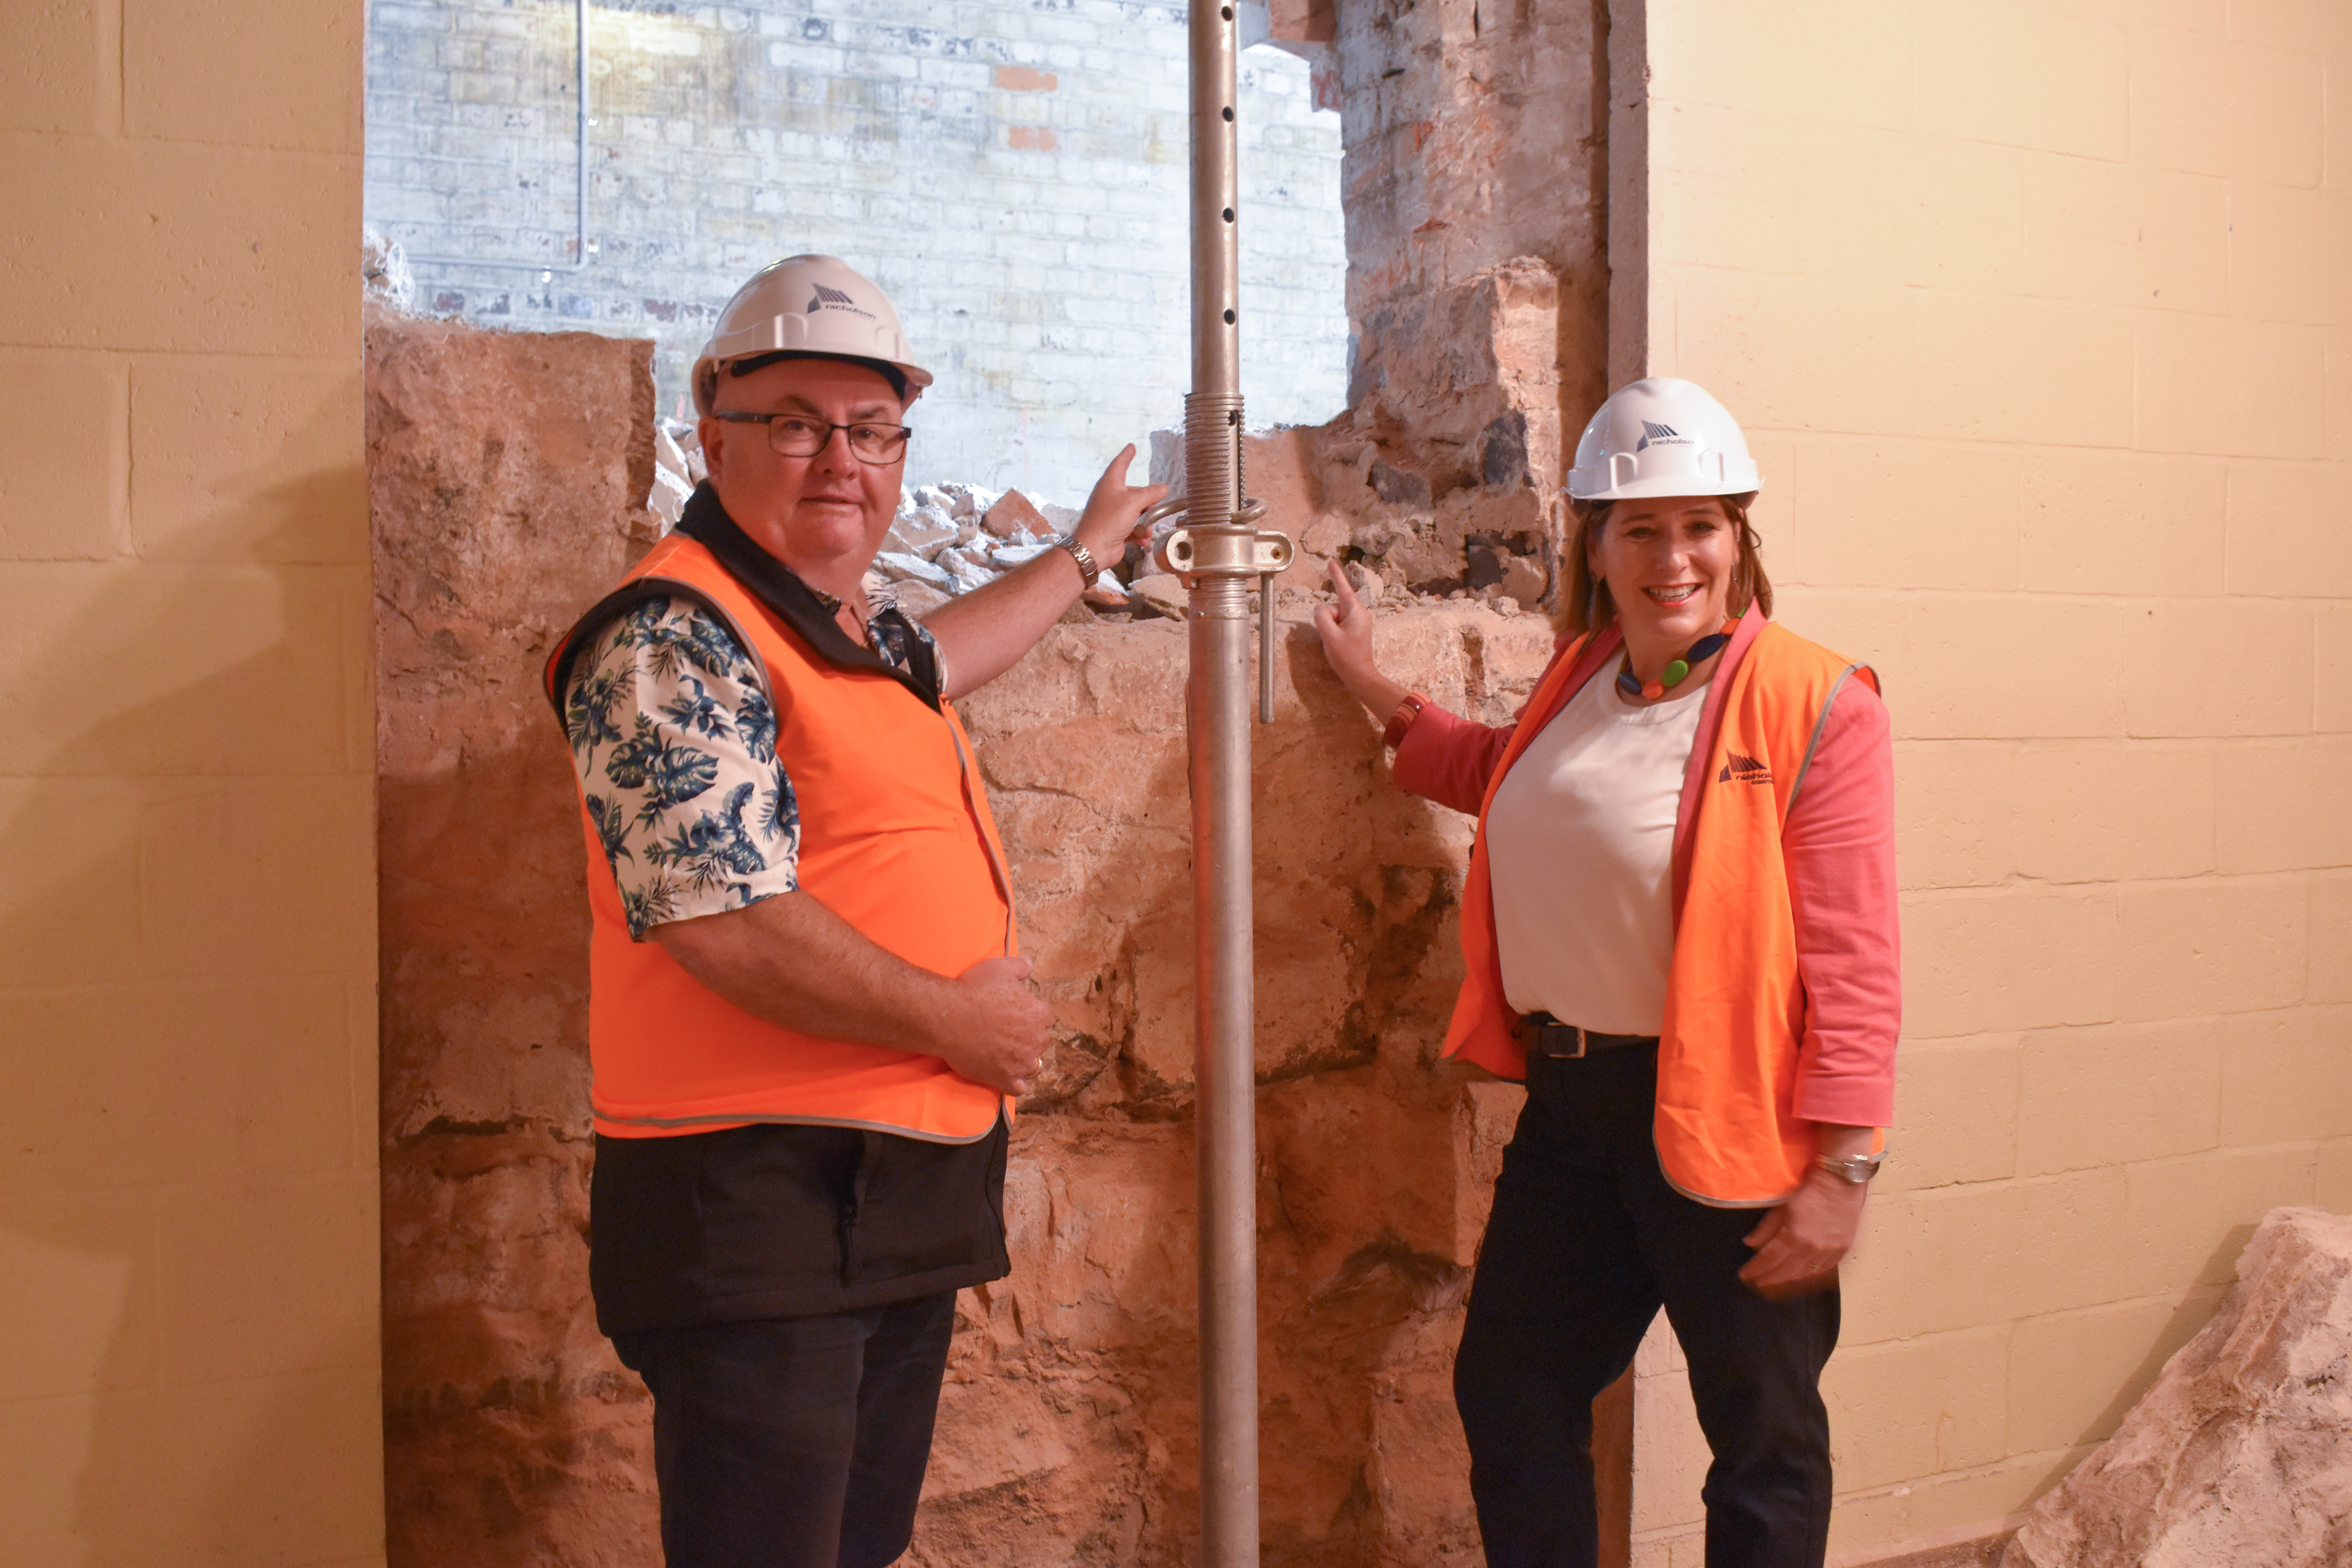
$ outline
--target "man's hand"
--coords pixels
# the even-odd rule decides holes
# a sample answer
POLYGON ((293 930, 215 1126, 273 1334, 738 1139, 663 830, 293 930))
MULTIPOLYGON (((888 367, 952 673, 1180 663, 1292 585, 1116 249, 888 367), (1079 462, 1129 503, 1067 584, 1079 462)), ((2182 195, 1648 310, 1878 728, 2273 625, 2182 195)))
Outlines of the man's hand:
POLYGON ((1127 540, 1139 537, 1137 530, 1141 512, 1168 495, 1167 487, 1156 485, 1130 487, 1125 481, 1138 449, 1130 442, 1110 461, 1092 490, 1080 519, 1072 531, 1104 570, 1109 570, 1121 557, 1127 540))
POLYGON ((1028 1094, 1044 1065, 1054 1016, 1051 1008, 1027 984, 1033 966, 1026 957, 993 957, 971 966, 954 981, 964 1012, 953 1043, 942 1042, 941 1058, 965 1078, 1018 1098, 1028 1094))
POLYGON ((1045 1055, 1053 1010, 1029 987, 1030 960, 1014 957, 988 958, 952 979, 908 963, 874 943, 805 890, 773 896, 740 909, 655 925, 649 934, 701 984, 749 1013, 803 1033, 933 1055, 972 1081, 1014 1095, 1027 1094, 1045 1055))
MULTIPOLYGON (((1051 550, 984 587, 949 601, 923 618, 946 655, 947 697, 954 700, 985 684, 1022 658, 1089 586, 1072 555, 1061 550, 1051 550)), ((1105 571, 1118 561, 1142 511, 1167 493, 1160 486, 1129 487, 1124 479, 1136 451, 1130 443, 1114 458, 1095 487, 1074 533, 1105 571)))

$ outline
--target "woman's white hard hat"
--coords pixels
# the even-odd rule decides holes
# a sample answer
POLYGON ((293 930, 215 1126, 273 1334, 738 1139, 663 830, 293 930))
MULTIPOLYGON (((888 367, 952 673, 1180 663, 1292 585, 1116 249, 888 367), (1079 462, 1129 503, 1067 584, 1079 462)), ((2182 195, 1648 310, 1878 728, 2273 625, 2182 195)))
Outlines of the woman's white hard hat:
POLYGON ((698 414, 712 413, 719 368, 730 363, 779 351, 883 362, 904 373, 912 394, 932 384, 933 374, 915 362, 898 314, 882 289, 835 257, 808 254, 780 260, 756 273, 726 304, 692 371, 691 384, 698 414))
POLYGON ((1668 377, 1634 381, 1612 394, 1595 414, 1580 438, 1568 488, 1571 498, 1581 500, 1612 500, 1672 495, 1738 495, 1760 489, 1760 476, 1736 420, 1712 395, 1692 382, 1668 377))

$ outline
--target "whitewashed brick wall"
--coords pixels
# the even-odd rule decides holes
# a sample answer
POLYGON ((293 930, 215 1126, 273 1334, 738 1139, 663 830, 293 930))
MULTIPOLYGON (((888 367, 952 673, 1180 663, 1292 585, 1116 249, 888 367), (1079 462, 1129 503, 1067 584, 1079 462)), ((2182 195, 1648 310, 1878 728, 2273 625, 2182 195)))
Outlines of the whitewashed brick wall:
MULTIPOLYGON (((420 306, 483 323, 655 337, 662 412, 683 409, 687 370, 719 306, 760 265, 802 250, 839 254, 887 289, 940 382, 919 404, 909 483, 961 479, 1076 501, 1119 444, 1177 423, 1189 378, 1184 7, 1125 0, 801 0, 737 7, 644 3, 591 8, 590 264, 581 272, 554 271, 574 254, 573 7, 561 0, 375 0, 367 40, 367 216, 412 252, 541 261, 548 272, 417 261, 420 306)), ((1244 377, 1253 424, 1321 422, 1344 405, 1349 351, 1337 111, 1313 107, 1307 64, 1267 47, 1243 57, 1244 377)))

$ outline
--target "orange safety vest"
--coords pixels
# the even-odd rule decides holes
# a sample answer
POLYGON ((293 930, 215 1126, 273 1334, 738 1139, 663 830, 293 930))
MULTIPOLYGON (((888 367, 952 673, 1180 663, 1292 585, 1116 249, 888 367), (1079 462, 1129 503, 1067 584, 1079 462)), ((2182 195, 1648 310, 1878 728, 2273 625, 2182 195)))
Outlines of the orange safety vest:
MULTIPOLYGON (((1815 1133, 1792 1110, 1806 1006, 1780 833, 1839 688, 1856 674, 1876 690, 1874 672, 1771 624, 1751 609, 1706 700, 1716 715, 1695 753, 1696 792, 1686 786, 1674 839, 1674 945, 1658 1057, 1654 1144, 1665 1178, 1685 1195, 1717 1206, 1764 1206, 1782 1202, 1801 1184, 1817 1155, 1815 1133)), ((1467 974, 1450 1025, 1444 1054, 1462 1057, 1507 1078, 1524 1079, 1527 1056, 1504 990, 1495 929, 1486 825, 1496 792, 1513 763, 1614 648, 1621 634, 1611 628, 1599 645, 1583 638, 1557 658, 1528 703, 1486 789, 1464 894, 1461 929, 1467 974)))
MULTIPOLYGON (((936 710, 888 674, 825 662, 695 539, 673 532, 624 578, 624 590, 674 591, 715 610, 761 665, 778 726, 776 752, 800 797, 799 887, 880 947, 921 969, 953 977, 981 960, 1015 951, 1012 908, 1003 852, 963 730, 944 699, 936 710)), ((602 841, 583 799, 592 922, 590 1026, 594 1128, 604 1136, 654 1138, 766 1121, 859 1127, 941 1142, 973 1142, 988 1134, 1010 1106, 996 1091, 962 1077, 936 1057, 800 1033, 746 1013, 695 980, 656 941, 633 942, 602 841)), ((608 598, 569 633, 547 668, 551 697, 582 639, 609 623, 617 603, 608 598)))

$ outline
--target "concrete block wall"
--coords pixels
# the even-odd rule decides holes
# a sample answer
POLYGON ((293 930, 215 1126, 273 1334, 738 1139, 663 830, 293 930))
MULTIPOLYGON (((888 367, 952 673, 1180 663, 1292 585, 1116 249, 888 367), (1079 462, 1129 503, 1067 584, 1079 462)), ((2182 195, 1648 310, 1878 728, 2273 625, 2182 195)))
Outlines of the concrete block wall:
POLYGON ((127 1, 10 7, 0 64, 0 1564, 40 1568, 73 1563, 366 1564, 383 1561, 374 1164, 373 753, 354 257, 361 222, 360 5, 264 3, 225 8, 127 1))
MULTIPOLYGON (((1118 447, 1178 423, 1190 378, 1184 6, 1119 0, 1033 5, 1023 0, 766 0, 732 7, 666 3, 590 8, 590 264, 578 273, 552 270, 574 259, 574 8, 562 0, 374 0, 367 41, 367 217, 413 251, 547 262, 542 272, 417 262, 420 307, 487 324, 654 337, 662 413, 683 412, 688 368, 719 306, 758 266, 803 250, 840 254, 890 291, 914 342, 940 377, 918 407, 909 484, 964 479, 1076 503, 1118 447)), ((1315 106, 1307 62, 1264 46, 1243 55, 1244 382, 1254 424, 1320 423, 1344 405, 1349 359, 1339 113, 1315 106)))
MULTIPOLYGON (((1731 0, 1650 0, 1645 167, 1647 271, 1618 275, 1651 370, 1706 384, 1748 423, 1768 480, 1757 516, 1789 625, 1878 668, 1896 721, 1908 1016, 1894 1150, 1848 1289, 1845 1342, 1828 1376, 1842 1490, 1832 1557, 1855 1563, 1994 1529, 2097 1443, 2210 1311, 2254 1221, 2278 1204, 2352 1205, 2352 836, 2343 806, 2352 726, 2352 12, 2335 0, 1875 1, 1761 7, 1731 0)), ((1636 1563, 1696 1564, 1703 1451, 1663 1333, 1641 1362, 1636 1563)))

